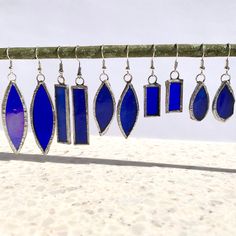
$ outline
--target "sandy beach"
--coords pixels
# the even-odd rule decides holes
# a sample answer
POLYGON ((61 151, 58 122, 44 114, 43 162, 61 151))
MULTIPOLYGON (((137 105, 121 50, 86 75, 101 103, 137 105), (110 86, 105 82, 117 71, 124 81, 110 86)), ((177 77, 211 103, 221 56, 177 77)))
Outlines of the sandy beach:
POLYGON ((5 139, 1 145, 0 186, 0 236, 7 236, 50 236, 83 236, 91 235, 112 236, 145 235, 149 236, 166 235, 177 235, 181 236, 190 235, 236 235, 236 143, 218 143, 171 141, 131 138, 127 140, 115 137, 91 137, 91 145, 87 146, 59 145, 54 141, 48 156, 41 156, 30 133, 20 155, 13 155, 5 139))

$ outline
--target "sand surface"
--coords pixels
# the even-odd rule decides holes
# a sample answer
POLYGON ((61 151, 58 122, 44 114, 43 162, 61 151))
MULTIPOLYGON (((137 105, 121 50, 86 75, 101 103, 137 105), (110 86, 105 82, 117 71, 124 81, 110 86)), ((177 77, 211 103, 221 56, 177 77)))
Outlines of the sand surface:
POLYGON ((156 236, 217 235, 221 236, 236 235, 236 144, 230 143, 220 143, 188 142, 140 139, 131 138, 127 140, 114 137, 91 137, 91 146, 58 145, 54 141, 48 156, 41 156, 31 135, 28 135, 22 154, 15 156, 11 151, 5 139, 1 142, 0 167, 0 236, 11 236, 15 235, 24 236, 85 236, 90 235, 113 236, 123 236, 135 235, 156 236))

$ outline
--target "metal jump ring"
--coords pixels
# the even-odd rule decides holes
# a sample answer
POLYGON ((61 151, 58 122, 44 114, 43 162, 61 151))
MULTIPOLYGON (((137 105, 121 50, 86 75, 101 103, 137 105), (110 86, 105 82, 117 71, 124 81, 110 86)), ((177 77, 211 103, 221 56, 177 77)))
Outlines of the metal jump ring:
POLYGON ((148 82, 151 86, 151 84, 156 84, 157 80, 157 76, 154 74, 155 75, 150 75, 148 78, 148 82), (154 79, 155 80, 151 81, 152 77, 154 79))
POLYGON ((133 78, 131 74, 128 72, 123 76, 123 78, 126 83, 130 83, 131 82, 133 78))
POLYGON ((84 85, 84 80, 82 76, 78 76, 77 78, 76 76, 75 83, 77 86, 84 85), (80 81, 82 82, 79 82, 80 81))
POLYGON ((57 80, 60 85, 64 85, 65 84, 65 80, 64 76, 60 75, 57 77, 57 80))
POLYGON ((206 78, 205 74, 201 73, 200 73, 196 76, 195 80, 196 78, 196 82, 204 82, 206 78), (198 79, 201 78, 203 79, 198 79))
POLYGON ((45 77, 44 74, 40 73, 36 76, 37 81, 40 82, 44 82, 45 81, 45 77), (41 79, 40 80, 40 78, 41 78, 41 79))
POLYGON ((108 73, 107 75, 105 72, 104 72, 100 74, 99 78, 101 82, 106 81, 109 79, 108 73))
POLYGON ((226 72, 227 73, 222 74, 220 78, 221 80, 221 82, 228 81, 232 80, 231 79, 231 75, 226 72), (222 79, 225 77, 229 78, 227 79, 222 79))
POLYGON ((173 70, 170 74, 170 79, 176 80, 174 79, 179 79, 179 72, 177 70, 173 70), (174 76, 175 75, 177 76, 174 76))
POLYGON ((16 81, 16 74, 12 72, 10 72, 7 77, 9 81, 14 81, 12 82, 16 81))

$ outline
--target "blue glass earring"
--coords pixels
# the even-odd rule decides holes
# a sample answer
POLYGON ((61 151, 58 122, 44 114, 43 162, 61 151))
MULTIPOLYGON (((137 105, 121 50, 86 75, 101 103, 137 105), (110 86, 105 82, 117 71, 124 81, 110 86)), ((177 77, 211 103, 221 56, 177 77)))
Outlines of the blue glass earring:
POLYGON ((51 98, 46 86, 45 82, 45 77, 42 73, 41 63, 38 57, 38 47, 35 51, 36 58, 38 61, 38 70, 39 72, 36 78, 38 83, 34 91, 33 97, 31 103, 30 111, 31 117, 31 123, 36 142, 43 154, 47 154, 49 150, 54 134, 55 130, 55 113, 51 98))
POLYGON ((178 46, 176 43, 176 57, 174 66, 174 70, 170 73, 170 80, 167 80, 166 83, 166 113, 175 112, 182 112, 183 106, 183 80, 179 78, 179 72, 177 71, 178 63, 178 46))
POLYGON ((60 61, 59 68, 59 75, 57 78, 58 82, 59 83, 54 85, 55 93, 55 103, 57 130, 57 142, 61 143, 70 144, 71 142, 70 121, 69 93, 69 89, 67 85, 65 83, 65 79, 63 73, 64 73, 63 68, 63 64, 59 54, 60 45, 57 49, 57 54, 60 61))
POLYGON ((9 47, 7 50, 7 56, 10 61, 10 67, 9 65, 10 72, 7 76, 10 82, 9 83, 4 96, 2 104, 2 114, 3 126, 7 137, 11 147, 14 153, 19 153, 24 143, 26 137, 28 125, 27 111, 24 100, 16 83, 16 76, 12 70, 12 61, 9 56, 9 47))
POLYGON ((205 70, 204 61, 205 49, 204 45, 202 45, 203 51, 200 68, 201 72, 196 76, 196 80, 197 84, 191 97, 189 105, 189 110, 191 119, 195 120, 200 121, 204 119, 208 111, 209 107, 209 95, 207 89, 207 88, 204 83, 206 77, 203 71, 205 70))
POLYGON ((77 57, 77 53, 76 52, 76 57, 79 63, 78 71, 77 76, 75 81, 76 85, 71 87, 72 92, 73 112, 73 122, 74 140, 74 144, 89 144, 89 127, 88 106, 88 90, 87 86, 84 85, 84 80, 82 76, 80 62, 77 57))
POLYGON ((234 109, 235 99, 233 90, 230 83, 231 75, 228 73, 230 68, 229 65, 229 59, 231 48, 230 44, 228 44, 228 55, 226 59, 226 63, 225 68, 226 72, 222 75, 221 76, 221 84, 215 96, 212 107, 213 113, 216 119, 220 121, 225 121, 229 119, 233 114, 234 113, 234 109))
POLYGON ((161 91, 161 85, 157 83, 157 77, 154 72, 155 68, 154 65, 155 49, 155 45, 153 45, 153 56, 151 60, 151 66, 150 68, 152 71, 151 75, 148 78, 148 85, 145 85, 144 88, 144 117, 147 117, 160 116, 160 111, 161 91))
POLYGON ((126 85, 122 93, 118 103, 117 112, 117 118, 120 129, 125 138, 128 138, 136 123, 139 111, 139 107, 138 100, 135 90, 131 82, 132 82, 132 78, 133 78, 129 71, 130 69, 128 57, 129 53, 129 46, 127 46, 127 64, 126 68, 127 72, 124 76, 123 78, 126 83, 126 85))
POLYGON ((101 84, 96 93, 94 100, 94 112, 95 120, 99 130, 99 134, 101 135, 105 134, 109 127, 114 116, 115 112, 115 108, 116 104, 115 105, 115 100, 109 81, 109 77, 105 72, 106 68, 103 50, 103 45, 101 48, 102 59, 103 57, 102 63, 102 67, 103 71, 99 78, 101 82, 101 84))

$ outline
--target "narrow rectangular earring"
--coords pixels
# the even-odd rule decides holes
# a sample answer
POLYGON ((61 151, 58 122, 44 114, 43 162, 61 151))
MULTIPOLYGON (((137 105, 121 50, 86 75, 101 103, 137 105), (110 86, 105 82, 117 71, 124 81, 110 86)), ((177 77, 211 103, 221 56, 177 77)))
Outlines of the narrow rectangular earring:
POLYGON ((76 85, 71 87, 72 91, 73 105, 73 113, 74 133, 74 144, 89 144, 89 123, 88 116, 88 90, 87 86, 84 85, 84 81, 80 73, 81 69, 79 64, 79 70, 78 75, 76 79, 76 85))

